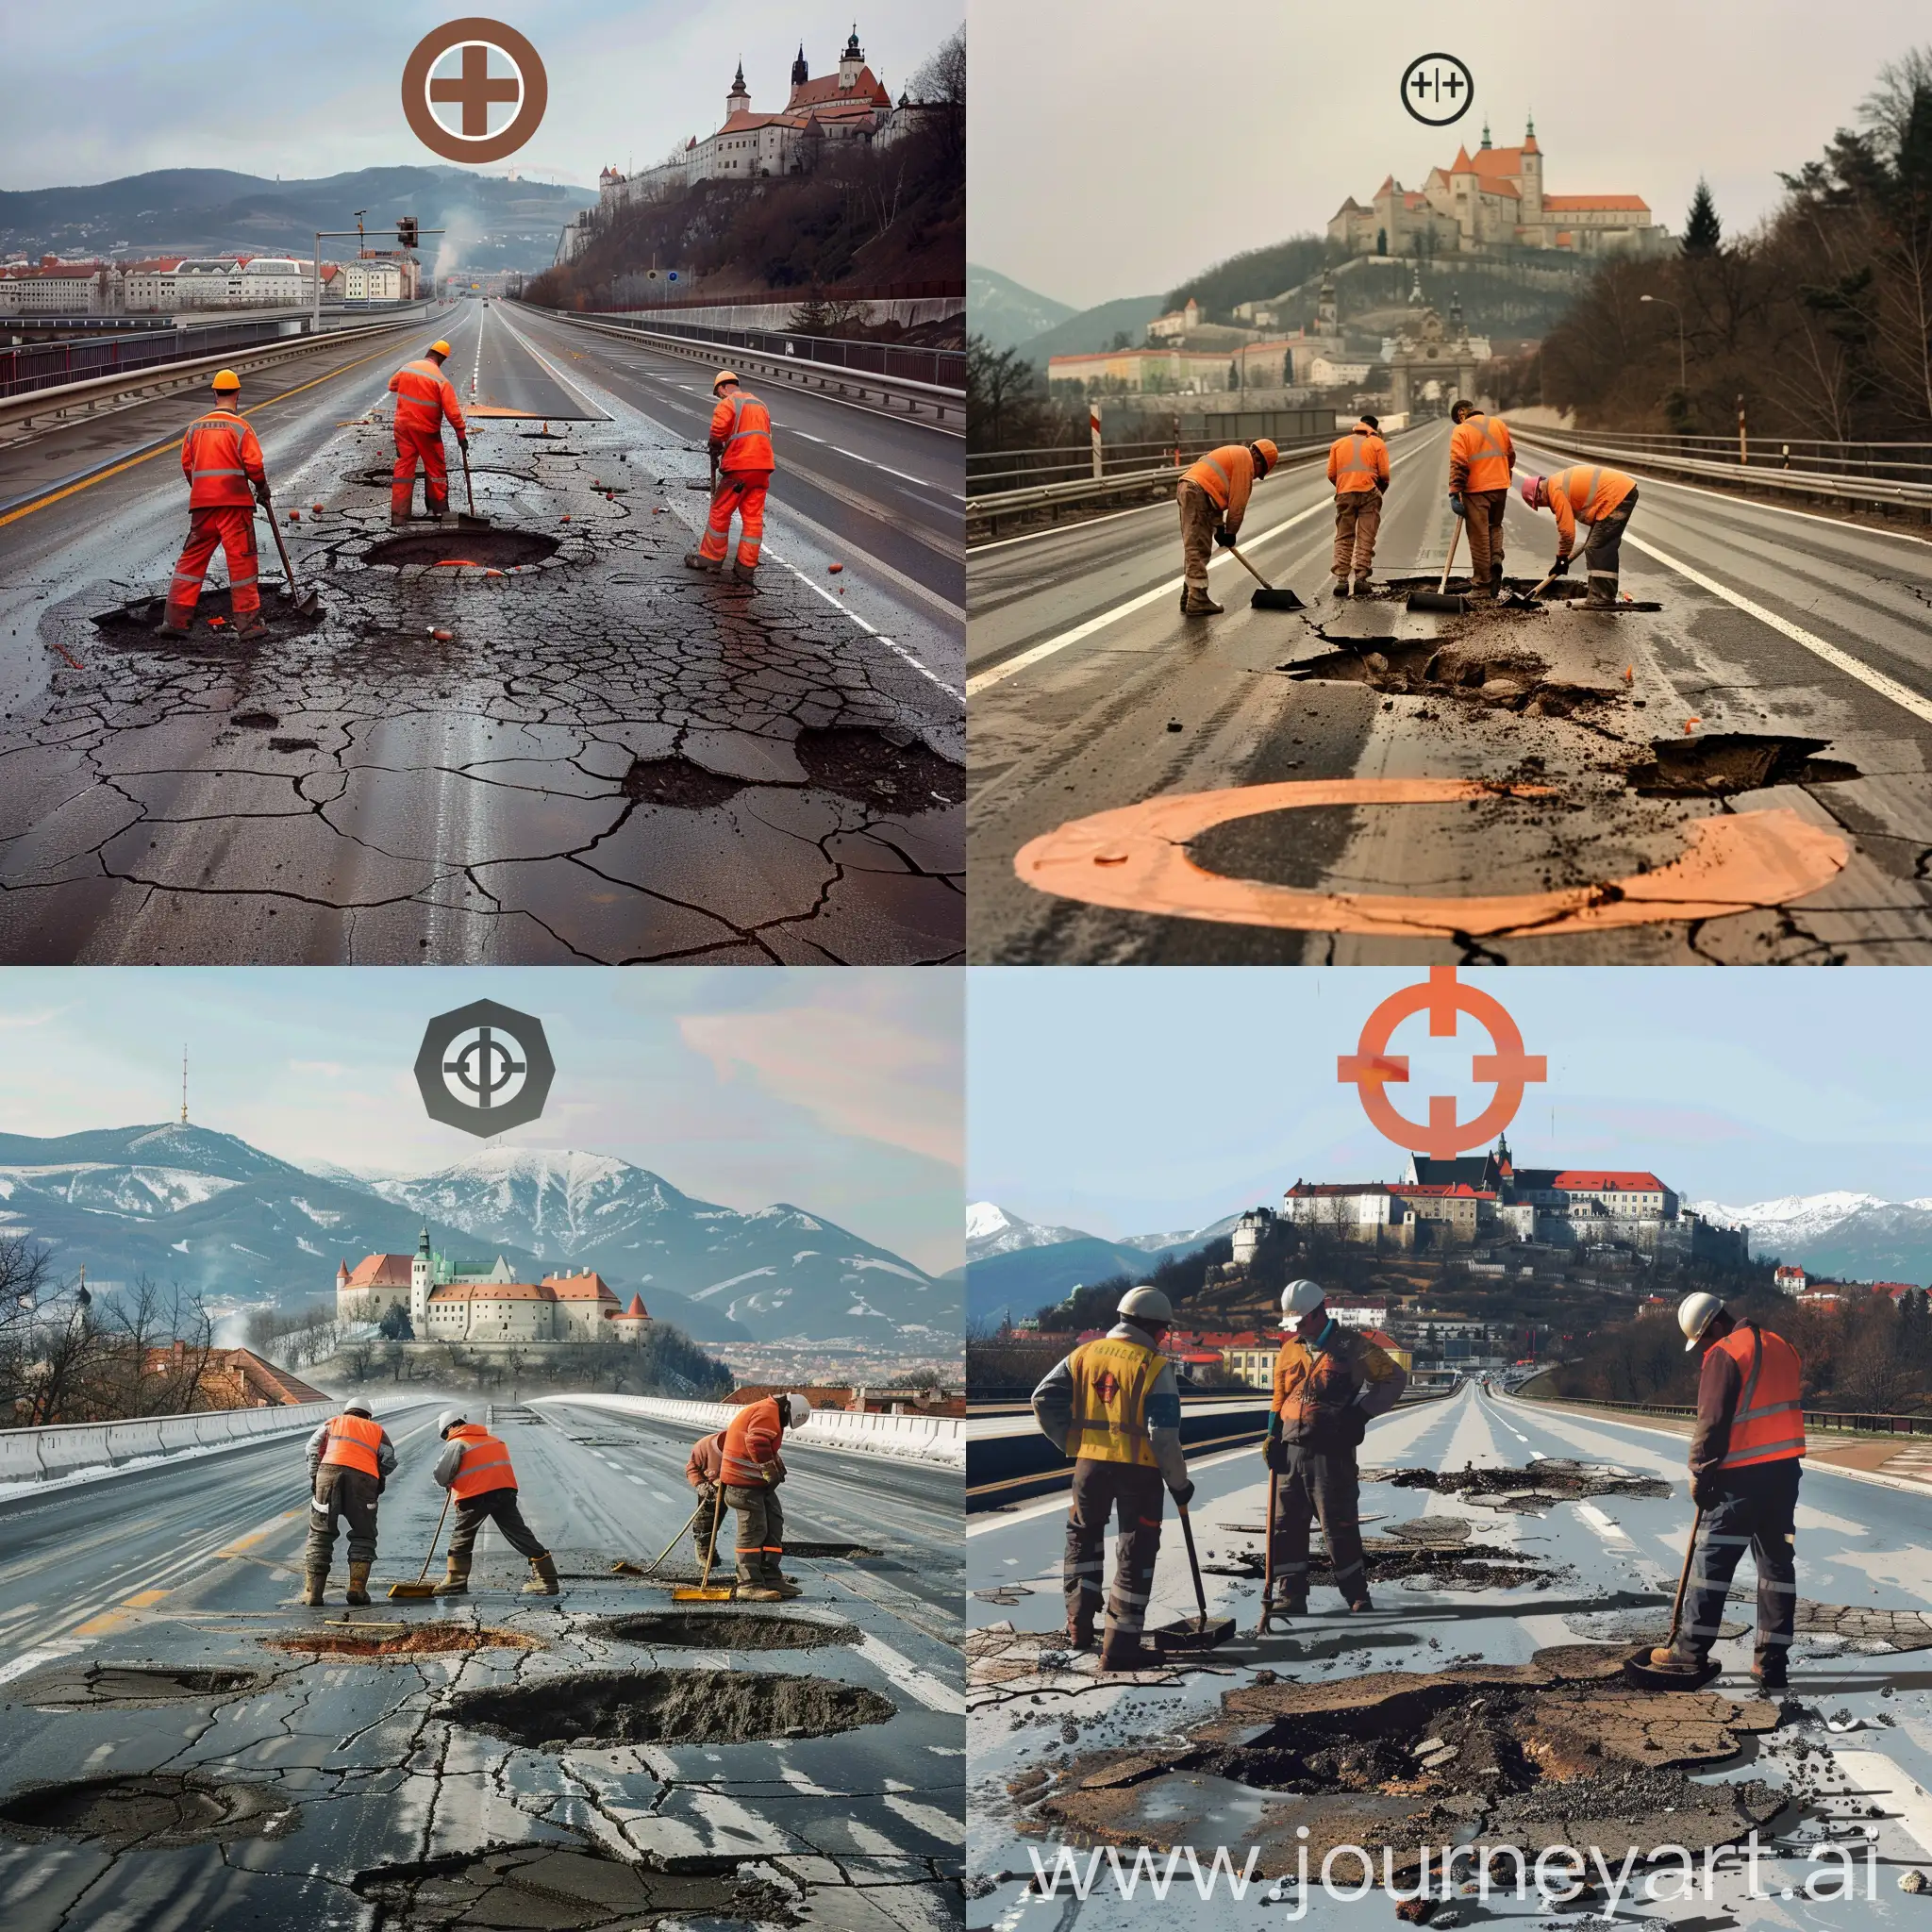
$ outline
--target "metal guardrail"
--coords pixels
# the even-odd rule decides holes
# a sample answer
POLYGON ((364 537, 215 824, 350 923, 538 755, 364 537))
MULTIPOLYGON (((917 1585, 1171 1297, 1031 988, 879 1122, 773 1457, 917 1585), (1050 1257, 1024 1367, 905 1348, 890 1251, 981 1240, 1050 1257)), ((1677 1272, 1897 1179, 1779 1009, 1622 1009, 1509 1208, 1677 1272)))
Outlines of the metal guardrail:
MULTIPOLYGON (((1834 476, 1867 476, 1932 483, 1932 443, 1908 441, 1867 442, 1825 439, 1746 440, 1747 468, 1791 471, 1834 476)), ((1713 460, 1728 466, 1738 462, 1739 442, 1736 434, 1713 435, 1613 430, 1585 432, 1607 438, 1631 450, 1642 449, 1660 455, 1713 460)), ((1542 432, 1526 428, 1522 434, 1532 437, 1542 432)))
MULTIPOLYGON (((590 319, 779 358, 879 375, 899 381, 919 383, 964 394, 966 352, 813 336, 800 331, 741 330, 658 320, 658 311, 588 311, 590 319)), ((570 311, 551 311, 567 317, 570 311)))
MULTIPOLYGON (((1801 1410, 1806 1429, 1830 1433, 1932 1435, 1932 1414, 1906 1415, 1859 1411, 1839 1411, 1807 1408, 1801 1410)), ((1604 1408, 1692 1420, 1699 1413, 1695 1406, 1632 1402, 1599 1398, 1524 1395, 1524 1400, 1584 1407, 1604 1408)))

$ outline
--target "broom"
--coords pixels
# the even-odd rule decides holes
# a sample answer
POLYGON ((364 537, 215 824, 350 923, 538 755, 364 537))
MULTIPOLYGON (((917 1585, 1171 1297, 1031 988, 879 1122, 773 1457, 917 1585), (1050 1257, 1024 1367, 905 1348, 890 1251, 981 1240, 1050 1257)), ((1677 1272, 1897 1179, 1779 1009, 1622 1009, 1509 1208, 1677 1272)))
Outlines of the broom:
POLYGON ((391 1584, 388 1593, 391 1600, 403 1599, 411 1600, 434 1597, 435 1586, 426 1584, 426 1574, 434 1554, 449 1507, 450 1492, 446 1491, 442 1511, 418 1579, 413 1582, 404 1581, 391 1584))
POLYGON ((641 1568, 623 1559, 613 1565, 613 1574, 633 1576, 648 1576, 654 1573, 665 1557, 695 1522, 703 1507, 701 1500, 671 1541, 648 1567, 641 1568))

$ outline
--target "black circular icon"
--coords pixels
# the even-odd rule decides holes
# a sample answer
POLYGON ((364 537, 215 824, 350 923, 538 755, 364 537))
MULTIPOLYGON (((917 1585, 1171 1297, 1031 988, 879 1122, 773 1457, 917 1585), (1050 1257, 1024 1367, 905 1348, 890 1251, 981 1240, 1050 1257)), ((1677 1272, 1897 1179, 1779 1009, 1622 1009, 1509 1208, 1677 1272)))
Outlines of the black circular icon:
POLYGON ((539 1019, 487 1000, 436 1017, 427 1024, 414 1070, 426 1110, 431 1118, 485 1139, 541 1117, 556 1069, 539 1019))
POLYGON ((1474 99, 1474 82, 1469 68, 1456 57, 1434 52, 1412 60, 1403 74, 1400 92, 1405 109, 1418 121, 1434 127, 1451 125, 1466 113, 1474 99))

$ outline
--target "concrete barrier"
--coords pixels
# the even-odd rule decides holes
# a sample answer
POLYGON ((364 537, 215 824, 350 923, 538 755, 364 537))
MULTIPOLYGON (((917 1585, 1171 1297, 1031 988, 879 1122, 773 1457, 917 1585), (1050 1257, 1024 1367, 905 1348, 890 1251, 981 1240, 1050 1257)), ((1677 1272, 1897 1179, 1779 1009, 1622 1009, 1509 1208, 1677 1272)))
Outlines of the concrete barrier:
POLYGON ((307 1433, 340 1408, 334 1401, 275 1408, 204 1411, 187 1415, 134 1419, 114 1424, 54 1425, 42 1428, 0 1430, 0 1485, 61 1477, 90 1469, 105 1468, 143 1457, 219 1446, 280 1434, 307 1433))
MULTIPOLYGON (((964 1418, 922 1415, 850 1414, 840 1409, 814 1410, 803 1429, 787 1435, 797 1443, 965 1468, 964 1418)), ((536 1398, 531 1407, 567 1402, 676 1423, 705 1434, 724 1426, 736 1413, 736 1405, 684 1400, 597 1394, 536 1398)))
POLYGON ((32 1430, 0 1431, 0 1484, 39 1481, 44 1474, 39 1456, 39 1432, 32 1430))
POLYGON ((66 1474, 81 1468, 111 1462, 107 1425, 83 1424, 56 1427, 41 1430, 41 1459, 46 1474, 51 1477, 66 1474))
POLYGON ((108 1444, 109 1459, 117 1464, 145 1456, 156 1456, 162 1453, 161 1425, 158 1418, 109 1424, 108 1428, 108 1444))

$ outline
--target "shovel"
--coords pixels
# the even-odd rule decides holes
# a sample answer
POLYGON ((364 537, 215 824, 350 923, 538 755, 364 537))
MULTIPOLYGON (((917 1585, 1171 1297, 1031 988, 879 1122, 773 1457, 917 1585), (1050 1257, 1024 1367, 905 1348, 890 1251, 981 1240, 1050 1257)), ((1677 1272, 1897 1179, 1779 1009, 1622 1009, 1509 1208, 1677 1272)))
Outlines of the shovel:
POLYGON ((623 1560, 613 1565, 613 1574, 639 1576, 648 1576, 653 1574, 670 1552, 694 1524, 704 1506, 701 1500, 685 1523, 650 1565, 642 1569, 623 1560))
POLYGON ((412 1600, 434 1597, 435 1587, 426 1583, 426 1576, 449 1507, 450 1492, 446 1491, 442 1511, 418 1579, 413 1582, 404 1581, 391 1584, 388 1596, 392 1600, 412 1600))
MULTIPOLYGON (((1707 1659, 1702 1670, 1694 1675, 1661 1670, 1648 1663, 1651 1646, 1644 1644, 1624 1660, 1623 1668, 1626 1680, 1641 1688, 1664 1690, 1694 1690, 1711 1682, 1722 1673, 1720 1664, 1707 1659)), ((1705 1511, 1698 1507, 1676 1589, 1667 1646, 1674 1646, 1677 1635, 1690 1572, 1705 1511)))
POLYGON ((1505 589, 1499 595, 1497 601, 1499 608, 1541 608, 1539 600, 1542 593, 1555 579, 1557 574, 1554 570, 1526 593, 1505 589))
POLYGON ((467 514, 459 512, 457 519, 458 530, 486 530, 492 527, 490 518, 477 516, 475 512, 474 489, 468 453, 467 439, 458 444, 462 459, 469 510, 467 514))
POLYGON ((1264 1573, 1262 1601, 1260 1615, 1254 1635, 1258 1638, 1268 1633, 1272 1617, 1278 1610, 1274 1599, 1274 1551, 1278 1486, 1278 1473, 1271 1467, 1269 1474, 1267 1514, 1264 1526, 1264 1573))
POLYGON ((673 1601, 729 1601, 735 1596, 735 1587, 708 1587, 708 1575, 715 1555, 715 1542, 722 1515, 724 1484, 717 1487, 711 1533, 699 1586, 692 1588, 676 1588, 672 1592, 673 1601))
POLYGON ((1231 544, 1225 546, 1235 558, 1256 579, 1260 588, 1252 597, 1252 608, 1270 610, 1299 611, 1307 608, 1291 588, 1272 586, 1237 548, 1231 544))
POLYGON ((1156 1647, 1164 1652, 1203 1650, 1215 1647, 1230 1639, 1236 1632, 1235 1619, 1228 1617, 1209 1619, 1206 1604, 1204 1588, 1187 1506, 1177 1503, 1198 1608, 1197 1624, 1193 1629, 1173 1628, 1153 1633, 1156 1647))
POLYGON ((1433 592, 1424 590, 1412 592, 1407 602, 1407 611, 1437 611, 1464 615, 1469 608, 1468 598, 1460 593, 1452 596, 1447 593, 1446 588, 1461 536, 1464 518, 1456 518, 1450 549, 1438 590, 1433 592))
POLYGON ((269 511, 271 527, 285 575, 285 583, 280 592, 283 601, 292 601, 295 614, 306 618, 319 614, 319 595, 313 591, 300 591, 296 585, 290 558, 285 545, 280 527, 271 508, 269 511))

